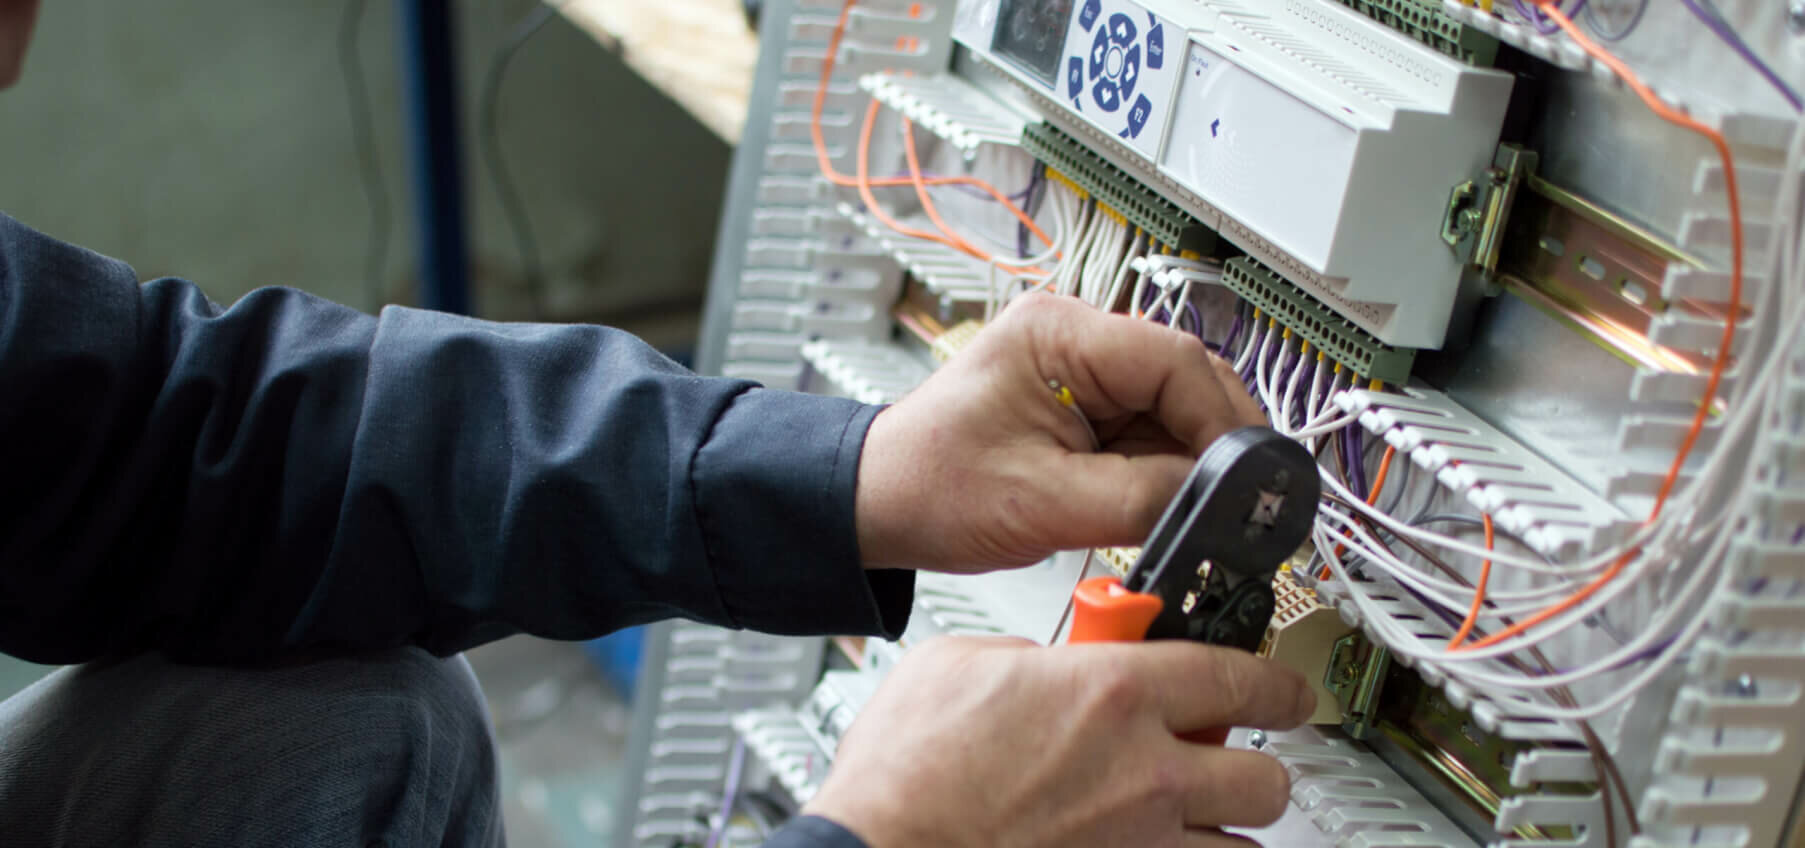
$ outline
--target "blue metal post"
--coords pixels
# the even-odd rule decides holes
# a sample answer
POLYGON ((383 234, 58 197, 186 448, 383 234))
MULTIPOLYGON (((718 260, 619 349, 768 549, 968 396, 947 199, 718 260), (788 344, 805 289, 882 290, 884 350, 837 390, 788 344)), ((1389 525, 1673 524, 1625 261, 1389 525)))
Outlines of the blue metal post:
POLYGON ((430 309, 465 314, 470 311, 466 226, 461 165, 453 13, 449 0, 396 0, 407 113, 407 133, 418 245, 421 305, 430 309))

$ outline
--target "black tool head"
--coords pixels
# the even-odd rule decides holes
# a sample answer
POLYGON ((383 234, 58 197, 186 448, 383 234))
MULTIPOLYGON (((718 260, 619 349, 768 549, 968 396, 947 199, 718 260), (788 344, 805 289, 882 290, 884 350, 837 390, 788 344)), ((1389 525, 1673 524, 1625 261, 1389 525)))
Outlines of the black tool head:
POLYGON ((1124 582, 1127 589, 1161 596, 1167 606, 1149 631, 1149 638, 1192 638, 1246 645, 1251 630, 1263 631, 1271 612, 1270 583, 1279 565, 1304 543, 1314 523, 1321 485, 1315 460, 1301 444, 1267 427, 1247 427, 1223 435, 1202 454, 1181 490, 1161 518, 1124 582), (1248 596, 1260 594, 1264 586, 1265 602, 1248 596))

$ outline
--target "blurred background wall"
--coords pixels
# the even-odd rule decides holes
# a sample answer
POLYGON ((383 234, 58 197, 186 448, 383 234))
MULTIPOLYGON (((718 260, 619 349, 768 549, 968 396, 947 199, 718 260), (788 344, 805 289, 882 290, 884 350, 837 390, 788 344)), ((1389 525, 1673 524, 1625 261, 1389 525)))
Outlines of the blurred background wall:
MULTIPOLYGON (((382 0, 293 3, 162 0, 154 3, 54 0, 45 4, 22 83, 0 96, 0 208, 42 231, 131 262, 143 278, 174 274, 193 279, 217 300, 229 302, 260 285, 288 284, 367 309, 379 299, 405 303, 414 299, 414 230, 404 151, 394 7, 382 0), (348 84, 360 65, 368 96, 370 133, 388 206, 380 221, 362 177, 348 84), (380 265, 366 261, 387 224, 380 265), (345 61, 346 44, 354 44, 355 65, 345 61)), ((495 109, 500 149, 516 181, 546 270, 542 318, 613 323, 634 329, 668 350, 686 350, 693 340, 729 148, 627 69, 598 43, 556 16, 521 48, 508 68, 495 109)), ((537 317, 524 293, 523 261, 476 148, 477 98, 494 51, 533 4, 516 0, 457 0, 473 290, 479 314, 506 320, 537 317)))

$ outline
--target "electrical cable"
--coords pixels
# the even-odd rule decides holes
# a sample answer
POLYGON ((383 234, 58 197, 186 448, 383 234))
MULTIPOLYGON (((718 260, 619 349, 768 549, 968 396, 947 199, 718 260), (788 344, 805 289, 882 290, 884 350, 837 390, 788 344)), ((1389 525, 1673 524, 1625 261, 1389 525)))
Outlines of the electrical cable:
MULTIPOLYGON (((1032 214, 1037 200, 1042 194, 1048 182, 1045 176, 1045 164, 1036 160, 1032 169, 1029 184, 1025 191, 1025 197, 1023 203, 1024 210, 1032 214)), ((1017 257, 1024 257, 1028 255, 1028 230, 1025 224, 1017 221, 1017 257)))
POLYGON ((1592 28, 1597 36, 1603 40, 1615 43, 1624 39, 1639 26, 1650 4, 1650 0, 1638 0, 1637 7, 1628 21, 1621 27, 1613 32, 1605 26, 1597 5, 1587 6, 1584 11, 1585 20, 1592 28))
MULTIPOLYGON (((877 115, 881 104, 875 98, 868 103, 860 131, 856 157, 856 178, 854 182, 860 197, 872 216, 891 229, 905 236, 944 244, 962 251, 970 251, 969 246, 963 246, 946 237, 904 225, 892 217, 877 201, 872 192, 873 182, 869 177, 870 142, 877 115)), ((1008 271, 1026 271, 1013 266, 1004 266, 1008 271)))
MULTIPOLYGON (((1411 526, 1418 527, 1441 523, 1458 523, 1483 530, 1484 522, 1477 516, 1449 513, 1428 513, 1429 504, 1407 523, 1411 526)), ((1597 616, 1598 627, 1620 646, 1630 639, 1612 624, 1606 610, 1601 609, 1597 616)), ((1533 550, 1524 538, 1505 530, 1495 530, 1495 535, 1526 549, 1533 550)), ((1551 566, 1558 565, 1545 554, 1536 553, 1541 560, 1551 566)), ((1381 530, 1376 535, 1382 539, 1389 534, 1381 530)), ((1413 464, 1406 464, 1403 468, 1407 471, 1413 468, 1413 464)), ((1384 510, 1389 513, 1395 510, 1384 510)))
MULTIPOLYGON (((1646 524, 1657 521, 1706 423, 1733 349, 1744 277, 1744 231, 1734 161, 1727 141, 1719 131, 1672 108, 1659 98, 1625 64, 1589 38, 1550 0, 1544 0, 1542 10, 1593 58, 1610 68, 1662 119, 1705 136, 1716 149, 1722 162, 1731 228, 1732 253, 1729 304, 1721 338, 1699 403, 1674 459, 1661 484, 1646 524)), ((1559 603, 1469 645, 1462 646, 1461 650, 1487 647, 1517 636, 1575 605, 1617 577, 1636 552, 1628 551, 1589 585, 1559 603)))
MULTIPOLYGON (((828 154, 821 120, 827 93, 836 65, 838 53, 855 0, 846 0, 831 32, 820 76, 811 107, 810 134, 820 173, 834 185, 857 188, 875 216, 893 221, 877 209, 870 189, 882 187, 913 187, 913 179, 901 178, 872 180, 868 173, 860 179, 851 178, 839 173, 833 166, 828 154)), ((974 177, 946 177, 938 179, 923 179, 928 185, 949 185, 958 184, 974 186, 991 195, 1044 243, 1049 245, 1054 242, 1029 215, 988 182, 974 177)), ((862 134, 861 153, 868 161, 869 151, 870 125, 875 119, 875 108, 867 112, 866 128, 862 134)), ((928 240, 946 244, 945 239, 930 235, 922 235, 928 240)))
POLYGON ((338 34, 338 55, 341 73, 345 83, 354 144, 358 157, 360 177, 370 215, 370 229, 364 265, 365 307, 372 313, 379 312, 385 301, 382 278, 389 246, 391 223, 390 197, 383 176, 373 125, 373 110, 359 49, 359 37, 367 0, 349 0, 345 7, 338 34))
POLYGON ((494 52, 486 70, 478 102, 477 121, 479 154, 515 240, 529 304, 535 320, 545 320, 547 313, 544 270, 540 251, 531 221, 517 185, 501 152, 498 115, 502 86, 507 69, 520 49, 556 15, 557 7, 550 3, 539 3, 518 21, 502 44, 494 52))
POLYGON ((1513 0, 1514 8, 1527 24, 1533 27, 1544 36, 1551 35, 1559 31, 1559 26, 1548 19, 1546 15, 1540 12, 1532 4, 1533 0, 1513 0))
MULTIPOLYGON (((1374 478, 1372 486, 1366 495, 1366 505, 1372 507, 1377 501, 1378 497, 1386 482, 1396 451, 1395 446, 1387 445, 1374 478)), ((1349 463, 1364 462, 1357 448, 1346 452, 1349 463)), ((1338 546, 1337 555, 1346 550, 1346 545, 1338 546)), ((1323 579, 1328 576, 1326 572, 1319 573, 1319 579, 1323 579)), ((1342 432, 1358 432, 1351 429, 1342 432)))
MULTIPOLYGON (((1473 603, 1467 615, 1447 646, 1449 651, 1456 650, 1468 637, 1472 632, 1486 601, 1486 592, 1492 572, 1492 560, 1488 557, 1482 563, 1479 575, 1473 588, 1473 603)), ((1481 513, 1485 544, 1488 550, 1494 547, 1494 523, 1489 513, 1481 513)))
MULTIPOLYGON (((982 261, 996 263, 995 257, 954 233, 939 213, 936 205, 928 194, 914 138, 912 121, 903 117, 901 127, 910 181, 926 216, 952 246, 982 261)), ((861 134, 860 149, 860 179, 863 184, 868 163, 870 131, 878 101, 873 99, 868 110, 866 124, 861 134)), ((861 195, 872 209, 874 215, 878 214, 875 198, 861 186, 861 195)), ((1015 272, 1027 272, 1033 269, 999 263, 997 267, 1015 272)), ((892 229, 903 230, 892 223, 892 229)), ((1009 202, 1006 197, 998 202, 1009 202)))
POLYGON ((747 757, 747 748, 744 738, 736 735, 728 767, 719 815, 711 827, 704 848, 718 848, 730 824, 734 810, 738 807, 747 757))
POLYGON ((1680 0, 1694 16, 1777 90, 1796 112, 1805 111, 1805 100, 1766 63, 1749 46, 1709 0, 1680 0))
MULTIPOLYGON (((1601 806, 1607 845, 1617 846, 1615 815, 1612 799, 1613 789, 1626 809, 1632 834, 1640 834, 1641 827, 1622 774, 1614 758, 1586 719, 1574 721, 1584 739, 1600 785, 1601 806)), ((1419 553, 1454 581, 1471 586, 1460 573, 1425 550, 1418 549, 1419 553)), ((1554 687, 1549 690, 1548 696, 1562 706, 1577 707, 1577 700, 1568 687, 1554 687)), ((1406 586, 1405 589, 1452 627, 1459 622, 1452 614, 1429 603, 1427 598, 1406 586)), ((1531 647, 1528 652, 1541 666, 1544 674, 1553 673, 1553 667, 1539 647, 1531 647)), ((1507 663, 1526 674, 1535 673, 1513 657, 1504 657, 1507 663)))

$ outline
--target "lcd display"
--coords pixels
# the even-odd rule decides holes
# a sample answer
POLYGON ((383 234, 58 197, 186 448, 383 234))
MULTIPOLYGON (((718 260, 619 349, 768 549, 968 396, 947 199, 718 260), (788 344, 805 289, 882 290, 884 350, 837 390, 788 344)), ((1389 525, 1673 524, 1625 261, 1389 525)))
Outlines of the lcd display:
POLYGON ((1053 86, 1057 78, 1073 6, 1072 0, 1001 0, 998 11, 996 28, 991 47, 993 52, 1012 61, 1016 65, 1048 86, 1053 86))

